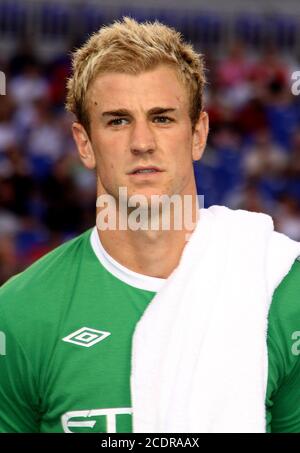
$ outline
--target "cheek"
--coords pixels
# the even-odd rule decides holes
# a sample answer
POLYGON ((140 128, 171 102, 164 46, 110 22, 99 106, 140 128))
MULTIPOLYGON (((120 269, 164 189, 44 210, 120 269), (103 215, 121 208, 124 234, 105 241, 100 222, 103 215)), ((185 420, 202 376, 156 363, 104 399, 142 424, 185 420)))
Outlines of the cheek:
POLYGON ((121 160, 117 153, 112 154, 111 149, 112 148, 108 148, 104 149, 103 147, 99 151, 97 163, 97 172, 101 181, 103 185, 108 191, 112 191, 115 186, 122 184, 121 160))
POLYGON ((126 147, 122 134, 113 134, 113 137, 101 137, 97 142, 97 153, 99 157, 99 161, 107 171, 112 170, 117 170, 118 166, 118 162, 122 162, 123 156, 123 151, 126 147))
POLYGON ((117 164, 109 160, 101 159, 99 162, 98 169, 98 173, 102 181, 108 184, 116 179, 117 165, 117 164))
POLYGON ((96 139, 93 145, 97 162, 97 166, 99 171, 100 171, 100 174, 104 174, 109 171, 114 169, 114 165, 115 165, 112 154, 112 149, 114 149, 112 145, 105 140, 101 139, 101 141, 98 137, 98 139, 96 139))
POLYGON ((178 191, 189 182, 194 171, 193 169, 192 148, 192 143, 191 134, 185 131, 174 141, 174 145, 176 142, 176 148, 174 148, 174 152, 173 156, 172 163, 174 170, 174 182, 176 185, 178 191))
POLYGON ((189 166, 192 159, 192 141, 190 135, 191 134, 184 133, 178 137, 173 139, 173 148, 174 154, 173 152, 174 159, 179 171, 181 166, 181 171, 189 166))

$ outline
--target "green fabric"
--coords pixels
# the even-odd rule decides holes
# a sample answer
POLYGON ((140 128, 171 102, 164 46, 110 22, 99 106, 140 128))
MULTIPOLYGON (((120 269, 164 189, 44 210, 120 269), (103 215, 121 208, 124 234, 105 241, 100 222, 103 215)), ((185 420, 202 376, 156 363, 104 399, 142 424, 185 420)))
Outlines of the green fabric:
POLYGON ((268 335, 268 345, 269 365, 267 395, 266 399, 268 430, 270 432, 300 432, 300 362, 299 358, 300 350, 300 343, 298 339, 300 338, 300 261, 295 261, 289 273, 277 288, 273 296, 272 302, 269 314, 268 335), (292 339, 294 334, 297 339, 292 339))
MULTIPOLYGON (((0 355, 0 432, 132 432, 130 390, 131 341, 135 326, 155 293, 139 289, 124 283, 112 275, 101 265, 90 245, 90 229, 83 234, 59 247, 39 260, 22 273, 12 278, 0 288, 0 331, 6 336, 6 355, 0 355), (82 346, 89 338, 81 337, 81 345, 62 340, 83 327, 111 333, 106 338, 89 347, 82 346)), ((268 431, 300 432, 300 373, 298 357, 291 352, 292 343, 291 334, 300 328, 300 263, 296 261, 290 272, 275 292, 270 311, 268 335, 269 371, 267 398, 268 431)))

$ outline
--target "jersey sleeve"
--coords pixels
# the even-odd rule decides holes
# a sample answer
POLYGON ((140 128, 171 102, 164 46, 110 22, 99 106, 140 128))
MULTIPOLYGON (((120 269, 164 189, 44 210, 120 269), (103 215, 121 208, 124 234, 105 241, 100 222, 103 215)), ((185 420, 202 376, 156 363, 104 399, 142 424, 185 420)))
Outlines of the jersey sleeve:
POLYGON ((268 428, 268 432, 282 432, 293 433, 300 432, 300 261, 295 261, 289 273, 275 291, 269 313, 268 336, 267 340, 268 346, 269 364, 267 398, 266 399, 268 428))
POLYGON ((3 298, 0 294, 0 433, 33 433, 39 431, 39 419, 37 389, 30 362, 30 359, 22 346, 22 338, 18 338, 16 334, 18 324, 22 323, 22 319, 8 319, 2 305, 3 298))

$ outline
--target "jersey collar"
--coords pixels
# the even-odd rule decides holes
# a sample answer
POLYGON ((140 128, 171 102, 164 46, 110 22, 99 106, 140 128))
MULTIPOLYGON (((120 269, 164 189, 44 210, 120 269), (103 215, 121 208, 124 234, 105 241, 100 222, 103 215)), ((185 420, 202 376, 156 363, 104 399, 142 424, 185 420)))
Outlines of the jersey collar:
POLYGON ((148 276, 143 274, 137 273, 129 269, 122 265, 109 255, 102 245, 96 225, 91 232, 90 240, 91 246, 96 256, 105 269, 117 278, 123 282, 127 284, 136 288, 153 292, 158 292, 162 287, 166 280, 167 279, 148 276))

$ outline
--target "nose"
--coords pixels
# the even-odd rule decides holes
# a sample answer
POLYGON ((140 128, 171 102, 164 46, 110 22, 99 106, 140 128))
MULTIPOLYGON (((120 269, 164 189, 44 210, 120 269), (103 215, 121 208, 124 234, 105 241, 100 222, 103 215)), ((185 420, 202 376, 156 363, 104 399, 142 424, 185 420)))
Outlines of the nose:
POLYGON ((155 139, 153 131, 152 132, 151 127, 146 120, 136 120, 132 128, 130 147, 132 154, 147 153, 153 153, 155 149, 155 139))

